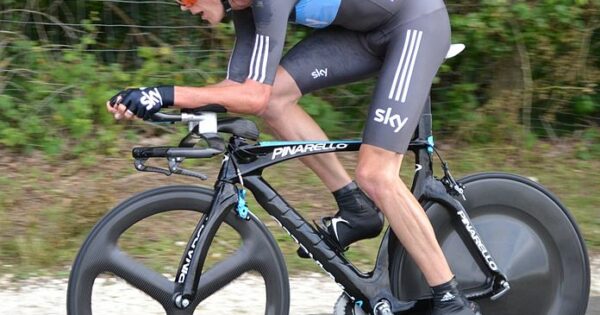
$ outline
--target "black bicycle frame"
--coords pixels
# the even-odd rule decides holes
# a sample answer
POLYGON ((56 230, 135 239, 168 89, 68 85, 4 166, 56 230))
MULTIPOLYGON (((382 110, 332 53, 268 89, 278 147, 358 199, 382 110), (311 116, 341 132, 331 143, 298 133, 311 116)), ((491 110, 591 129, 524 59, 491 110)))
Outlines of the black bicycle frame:
MULTIPOLYGON (((223 222, 226 216, 238 203, 238 184, 251 191, 258 202, 290 235, 328 275, 334 279, 351 299, 369 311, 378 303, 386 299, 389 303, 394 313, 409 309, 414 306, 415 301, 401 301, 393 295, 390 288, 389 263, 390 250, 397 245, 398 241, 391 230, 387 231, 379 250, 375 267, 371 272, 363 273, 348 261, 343 254, 328 244, 313 226, 309 223, 270 186, 262 176, 263 169, 287 160, 315 154, 337 152, 358 151, 361 145, 360 141, 265 142, 251 145, 238 137, 231 137, 215 187, 215 195, 209 210, 201 220, 195 230, 182 259, 176 277, 175 304, 184 309, 195 296, 208 249, 218 228, 223 222)), ((433 145, 431 133, 431 108, 428 102, 415 137, 408 148, 416 154, 417 171, 413 181, 413 193, 421 203, 436 202, 441 204, 459 220, 459 233, 473 257, 488 276, 488 281, 470 297, 480 297, 489 296, 496 299, 510 288, 505 275, 500 272, 494 260, 486 248, 465 210, 459 202, 448 193, 449 188, 433 177, 432 159, 433 145)))

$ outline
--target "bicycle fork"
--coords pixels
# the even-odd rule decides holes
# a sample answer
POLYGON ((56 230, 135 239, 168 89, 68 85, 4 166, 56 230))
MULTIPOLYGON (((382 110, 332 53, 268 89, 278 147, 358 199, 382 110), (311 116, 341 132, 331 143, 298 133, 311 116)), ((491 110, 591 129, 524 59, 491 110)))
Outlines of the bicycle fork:
POLYGON ((471 253, 475 252, 474 258, 479 258, 479 263, 484 262, 485 271, 491 275, 491 283, 484 289, 469 296, 470 297, 479 297, 487 295, 491 295, 491 300, 497 300, 511 289, 507 277, 500 269, 484 243, 462 204, 458 201, 450 196, 447 190, 459 191, 462 195, 462 189, 449 173, 447 173, 448 178, 445 177, 441 182, 431 177, 425 182, 425 188, 423 191, 423 197, 441 204, 454 214, 462 224, 459 225, 459 234, 468 235, 471 242, 464 241, 471 253))
POLYGON ((215 186, 215 197, 212 202, 209 210, 201 219, 195 228, 194 233, 187 245, 185 253, 181 260, 175 280, 176 284, 175 293, 173 297, 173 301, 178 309, 186 309, 196 297, 198 287, 202 269, 209 247, 219 227, 224 221, 226 217, 234 205, 238 203, 237 191, 234 185, 229 183, 221 182, 215 186))

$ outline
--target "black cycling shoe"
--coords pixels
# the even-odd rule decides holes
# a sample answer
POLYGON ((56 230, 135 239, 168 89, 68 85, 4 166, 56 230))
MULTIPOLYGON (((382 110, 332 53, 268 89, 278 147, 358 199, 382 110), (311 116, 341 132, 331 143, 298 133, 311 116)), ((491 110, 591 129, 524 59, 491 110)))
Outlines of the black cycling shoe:
MULTIPOLYGON (((338 205, 339 210, 334 217, 326 217, 321 219, 321 225, 315 224, 317 228, 327 242, 333 247, 341 251, 345 251, 350 244, 363 239, 372 238, 378 236, 382 230, 384 221, 383 214, 379 211, 375 205, 357 185, 354 181, 333 193, 338 205)), ((301 258, 309 258, 308 254, 300 247, 297 253, 301 258)))
POLYGON ((457 282, 454 277, 452 280, 447 283, 432 288, 433 292, 433 309, 431 315, 482 315, 477 304, 469 300, 459 291, 457 282))

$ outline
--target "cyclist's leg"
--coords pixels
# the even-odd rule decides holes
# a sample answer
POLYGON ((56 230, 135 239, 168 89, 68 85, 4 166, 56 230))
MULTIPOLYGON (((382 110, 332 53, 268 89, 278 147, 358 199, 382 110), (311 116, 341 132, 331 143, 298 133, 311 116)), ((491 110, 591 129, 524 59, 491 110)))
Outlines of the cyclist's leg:
POLYGON ((415 261, 424 274, 428 283, 432 286, 447 282, 452 278, 452 274, 448 266, 445 258, 437 242, 431 224, 420 205, 408 188, 398 176, 403 157, 402 154, 375 146, 364 143, 360 150, 356 176, 359 184, 372 198, 388 219, 394 232, 415 261))
POLYGON ((473 314, 471 310, 465 309, 466 301, 458 294, 452 294, 456 288, 452 281, 453 275, 438 243, 432 226, 426 214, 409 189, 398 176, 404 154, 417 125, 434 77, 448 50, 450 43, 450 31, 447 13, 442 9, 395 27, 390 31, 381 35, 390 37, 386 57, 369 111, 364 133, 364 145, 360 148, 357 172, 357 182, 373 199, 389 220, 392 229, 423 273, 427 281, 434 291, 445 290, 435 305, 454 299, 453 308, 447 308, 444 314, 473 314))
MULTIPOLYGON (((298 102, 302 95, 294 80, 286 70, 280 66, 277 72, 276 78, 274 82, 272 95, 266 111, 261 115, 265 122, 270 128, 277 138, 284 140, 329 140, 324 132, 316 123, 298 104, 298 102)), ((334 153, 330 154, 323 154, 301 158, 301 161, 315 172, 331 192, 335 191, 345 186, 351 182, 351 178, 341 164, 334 153)))
MULTIPOLYGON (((349 82, 364 78, 376 72, 381 66, 381 61, 370 54, 362 46, 359 33, 337 28, 329 28, 315 32, 291 49, 282 60, 273 87, 272 95, 267 109, 262 116, 265 121, 279 138, 286 140, 328 140, 327 136, 311 117, 297 104, 302 95, 318 89, 349 82), (348 67, 349 63, 357 66, 348 67)), ((322 154, 300 159, 314 171, 331 191, 335 191, 347 185, 350 181, 350 177, 334 154, 322 154)))
MULTIPOLYGON (((317 31, 294 47, 283 59, 275 80, 272 97, 267 110, 263 116, 266 122, 280 138, 288 140, 326 140, 327 136, 315 122, 297 103, 301 95, 322 88, 358 80, 370 76, 381 68, 382 60, 365 48, 364 34, 338 28, 329 28, 317 31)), ((350 183, 350 177, 334 154, 322 154, 302 159, 303 162, 315 171, 333 193, 340 210, 333 218, 323 218, 328 234, 343 248, 355 241, 378 235, 383 227, 383 216, 376 211, 376 207, 355 183, 350 183)))
POLYGON ((444 23, 442 19, 448 20, 444 10, 440 10, 398 27, 391 34, 387 55, 376 88, 365 127, 363 140, 365 144, 361 147, 357 170, 357 179, 360 185, 373 199, 389 220, 392 228, 424 274, 431 287, 449 281, 452 274, 436 239, 430 223, 421 206, 398 176, 404 154, 417 125, 434 77, 450 46, 449 25, 444 23))

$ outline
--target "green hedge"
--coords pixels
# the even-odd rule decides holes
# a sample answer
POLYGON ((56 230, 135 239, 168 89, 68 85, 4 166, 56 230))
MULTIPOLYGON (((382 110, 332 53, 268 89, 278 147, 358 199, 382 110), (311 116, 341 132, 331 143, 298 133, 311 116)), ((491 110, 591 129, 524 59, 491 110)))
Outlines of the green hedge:
MULTIPOLYGON (((115 124, 104 108, 104 102, 121 88, 165 83, 195 85, 218 82, 223 76, 233 38, 232 24, 223 24, 213 30, 197 26, 198 20, 181 14, 174 6, 163 7, 105 2, 79 1, 66 3, 55 1, 4 2, 1 6, 0 68, 4 70, 0 82, 0 145, 19 151, 41 150, 50 156, 77 157, 88 151, 111 153, 118 138, 150 131, 141 124, 130 125, 115 124), (155 24, 168 26, 148 29, 139 27, 155 24), (134 27, 118 27, 126 24, 139 25, 134 27)), ((466 52, 443 65, 433 91, 435 127, 439 134, 469 142, 480 143, 516 141, 529 145, 537 139, 581 135, 584 142, 596 146, 600 111, 600 58, 599 3, 591 1, 544 0, 535 2, 487 0, 450 4, 454 41, 467 44, 466 52)), ((342 87, 327 89, 302 100, 302 104, 333 138, 359 135, 373 85, 373 80, 342 87)), ((288 37, 289 47, 312 31, 292 25, 288 37)), ((585 145, 580 157, 594 156, 597 150, 585 145)))

